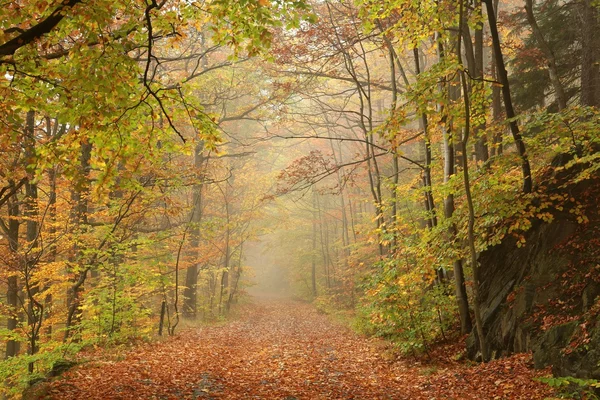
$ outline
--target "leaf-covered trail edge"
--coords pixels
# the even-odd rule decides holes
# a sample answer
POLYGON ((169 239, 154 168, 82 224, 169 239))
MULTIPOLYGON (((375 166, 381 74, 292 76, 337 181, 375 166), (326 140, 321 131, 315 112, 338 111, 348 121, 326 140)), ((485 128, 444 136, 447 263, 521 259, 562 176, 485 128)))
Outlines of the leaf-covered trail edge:
POLYGON ((82 364, 66 373, 62 378, 52 383, 49 399, 366 399, 543 399, 553 394, 545 384, 537 382, 532 378, 548 373, 529 369, 529 355, 519 355, 481 365, 466 365, 439 354, 434 364, 423 364, 413 359, 390 359, 385 356, 385 347, 380 340, 366 338, 332 322, 327 316, 320 314, 309 304, 280 300, 255 300, 253 304, 244 306, 241 318, 223 325, 191 329, 161 342, 136 346, 114 361, 100 359, 82 364))

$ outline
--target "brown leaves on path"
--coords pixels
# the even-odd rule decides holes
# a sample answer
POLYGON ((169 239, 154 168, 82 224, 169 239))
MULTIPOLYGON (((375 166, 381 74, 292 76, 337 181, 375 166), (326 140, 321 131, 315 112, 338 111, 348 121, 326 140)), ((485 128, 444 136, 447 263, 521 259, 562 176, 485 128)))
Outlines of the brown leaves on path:
POLYGON ((138 346, 130 350, 122 360, 91 362, 77 367, 52 384, 50 399, 288 399, 490 399, 542 399, 552 394, 545 385, 531 380, 536 374, 527 367, 527 357, 522 355, 471 367, 452 361, 425 366, 408 360, 386 361, 381 354, 381 341, 365 338, 333 323, 325 316, 317 313, 310 305, 284 300, 261 300, 244 309, 243 317, 224 326, 206 327, 188 331, 162 342, 138 346))

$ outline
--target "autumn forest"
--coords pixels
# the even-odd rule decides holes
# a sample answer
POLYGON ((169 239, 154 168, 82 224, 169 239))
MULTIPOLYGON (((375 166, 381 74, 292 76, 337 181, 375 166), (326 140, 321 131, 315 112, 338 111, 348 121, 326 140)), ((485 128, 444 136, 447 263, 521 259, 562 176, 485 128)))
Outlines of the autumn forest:
POLYGON ((600 69, 600 5, 593 0, 128 0, 20 0, 1 3, 0 16, 0 341, 4 355, 0 363, 0 399, 600 399, 600 69))

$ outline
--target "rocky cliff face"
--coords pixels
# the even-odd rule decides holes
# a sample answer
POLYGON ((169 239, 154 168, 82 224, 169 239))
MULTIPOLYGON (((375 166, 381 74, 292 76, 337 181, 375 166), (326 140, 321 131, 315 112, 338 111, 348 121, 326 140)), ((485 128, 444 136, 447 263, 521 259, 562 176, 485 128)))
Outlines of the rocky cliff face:
MULTIPOLYGON (((489 249, 480 255, 479 259, 482 275, 480 286, 484 327, 487 342, 494 357, 514 352, 533 352, 535 367, 542 368, 551 364, 556 375, 600 379, 600 304, 597 300, 600 293, 600 222, 598 201, 600 197, 600 178, 559 189, 576 200, 589 221, 583 222, 576 217, 572 209, 555 210, 555 218, 551 223, 536 221, 525 235, 526 246, 518 247, 516 238, 507 238, 499 245, 489 249)), ((477 358, 477 343, 474 332, 466 342, 470 358, 477 358)))

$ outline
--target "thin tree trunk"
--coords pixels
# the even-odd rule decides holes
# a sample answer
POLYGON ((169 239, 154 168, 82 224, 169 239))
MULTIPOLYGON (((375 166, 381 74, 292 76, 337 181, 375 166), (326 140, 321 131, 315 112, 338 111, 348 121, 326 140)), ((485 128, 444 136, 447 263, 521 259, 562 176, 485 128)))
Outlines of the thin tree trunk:
POLYGON ((484 0, 487 7, 487 13, 495 56, 498 75, 499 80, 502 85, 502 91, 506 114, 506 116, 509 120, 509 124, 518 153, 521 159, 521 166, 523 178, 523 187, 522 189, 524 193, 529 193, 533 190, 531 170, 526 149, 515 118, 515 113, 513 108, 510 89, 507 72, 505 66, 501 49, 499 36, 494 8, 492 0, 484 0))
MULTIPOLYGON (((398 216, 398 200, 397 195, 399 180, 399 163, 398 150, 396 145, 392 142, 392 171, 393 175, 391 192, 392 210, 391 220, 393 232, 393 238, 390 244, 390 252, 393 253, 397 250, 398 244, 397 226, 398 216)), ((386 37, 385 41, 388 48, 390 72, 390 78, 392 89, 392 103, 390 107, 392 118, 395 114, 398 100, 398 89, 396 81, 396 73, 395 52, 391 41, 386 37)))
MULTIPOLYGON (((470 103, 469 92, 466 74, 464 71, 460 71, 461 80, 463 92, 463 98, 465 114, 465 123, 463 139, 462 138, 461 147, 463 154, 463 174, 465 193, 467 201, 468 211, 469 216, 468 221, 468 243, 473 274, 473 286, 474 302, 473 306, 475 317, 475 323, 479 342, 479 346, 483 362, 488 362, 488 353, 483 328, 483 321, 481 313, 481 299, 479 291, 480 277, 475 244, 474 230, 475 216, 473 202, 470 185, 468 157, 465 156, 468 148, 468 144, 470 133, 470 103)), ((463 23, 462 17, 465 3, 461 0, 460 5, 460 24, 463 23)), ((460 38, 457 53, 460 65, 462 63, 460 51, 460 38)))
POLYGON ((163 299, 161 303, 161 308, 159 322, 158 335, 161 336, 163 335, 164 320, 165 318, 167 303, 165 299, 163 299))
MULTIPOLYGON (((453 268, 455 292, 459 312, 459 316, 461 327, 461 334, 468 334, 472 329, 472 323, 470 314, 464 274, 463 264, 461 258, 453 261, 453 268)), ((456 172, 454 129, 452 121, 447 121, 445 115, 441 125, 442 129, 444 145, 444 181, 447 185, 456 172)), ((444 214, 447 219, 452 219, 455 209, 454 196, 451 191, 444 200, 444 214)), ((448 90, 448 97, 451 103, 457 101, 460 96, 459 90, 452 85, 447 89, 444 84, 440 84, 440 90, 444 90, 448 90)), ((457 235, 456 223, 452 222, 448 230, 450 242, 455 242, 457 235)), ((438 43, 438 56, 440 63, 445 56, 443 43, 438 43)), ((439 111, 441 115, 444 115, 443 105, 439 105, 439 111)))
MULTIPOLYGON (((20 223, 18 219, 20 213, 18 200, 15 194, 8 202, 8 235, 9 249, 16 260, 16 255, 19 250, 19 233, 20 223)), ((7 329, 12 332, 17 328, 19 320, 17 311, 19 304, 19 283, 16 275, 11 275, 8 277, 7 292, 7 304, 10 309, 10 314, 7 318, 7 329)), ((6 357, 12 357, 18 355, 20 348, 20 342, 15 340, 8 340, 6 344, 6 357)), ((14 186, 14 182, 10 182, 11 186, 14 186)))
MULTIPOLYGON (((91 160, 92 144, 87 141, 87 139, 82 139, 81 148, 79 170, 79 174, 72 193, 72 198, 75 202, 72 218, 75 226, 75 235, 88 221, 88 201, 90 185, 91 160)), ((65 323, 65 330, 64 341, 67 340, 71 332, 72 325, 78 323, 80 319, 80 295, 83 289, 83 285, 91 268, 89 266, 79 265, 79 268, 82 270, 74 280, 72 285, 67 292, 67 304, 68 312, 67 319, 65 323)), ((75 256, 71 257, 70 262, 80 264, 83 258, 81 256, 81 248, 76 244, 74 250, 75 256)))
MULTIPOLYGON (((423 182, 425 193, 425 206, 427 214, 426 219, 426 224, 430 229, 437 226, 437 219, 432 189, 431 168, 432 160, 431 141, 429 135, 428 119, 426 114, 424 113, 420 115, 421 127, 424 133, 425 165, 423 172, 423 182)), ((418 76, 421 72, 421 66, 419 60, 419 51, 416 47, 413 49, 415 65, 415 71, 418 76)))
POLYGON ((187 319, 196 319, 197 315, 197 303, 198 257, 198 250, 200 243, 200 225, 202 218, 202 191, 203 187, 199 173, 203 163, 204 159, 202 155, 203 143, 199 143, 195 148, 194 159, 194 166, 196 170, 198 183, 193 187, 193 199, 190 235, 190 248, 191 265, 187 268, 186 275, 185 286, 183 296, 183 317, 187 319))
POLYGON ((321 211, 320 203, 317 196, 317 211, 319 219, 319 224, 320 238, 322 257, 324 271, 325 277, 326 288, 329 289, 331 288, 330 274, 329 267, 329 256, 328 251, 326 247, 326 242, 325 233, 323 232, 324 228, 323 217, 321 211))
MULTIPOLYGON (((48 233, 48 237, 49 243, 47 253, 47 262, 55 262, 57 255, 57 185, 58 167, 53 167, 48 170, 49 191, 48 208, 48 218, 49 222, 48 233)), ((67 131, 67 124, 60 124, 56 118, 53 125, 51 118, 46 117, 46 128, 49 139, 55 139, 61 136, 67 131)), ((52 295, 49 290, 49 285, 43 289, 46 293, 44 304, 45 313, 44 318, 48 321, 51 315, 53 300, 52 295)), ((45 334, 50 340, 52 336, 52 324, 47 324, 45 330, 45 334)))
POLYGON ((581 104, 585 106, 596 107, 600 107, 600 29, 598 5, 594 0, 582 0, 580 5, 581 13, 581 55, 581 104))
POLYGON ((221 314, 223 310, 222 305, 222 301, 223 297, 227 295, 228 290, 229 286, 229 273, 231 252, 230 245, 230 213, 229 204, 226 198, 226 222, 225 249, 223 268, 223 272, 221 276, 221 282, 219 302, 219 313, 221 314))
POLYGON ((235 296, 236 296, 242 272, 243 253, 243 249, 244 241, 242 241, 240 245, 239 252, 239 256, 237 265, 237 269, 235 270, 234 279, 234 283, 232 284, 232 288, 229 295, 226 307, 228 313, 232 304, 234 304, 235 296))
MULTIPOLYGON (((487 346, 483 329, 483 321, 481 313, 481 299, 479 291, 480 280, 480 276, 475 245, 474 228, 475 219, 473 202, 470 188, 468 164, 467 158, 463 156, 463 175, 465 191, 466 195, 469 215, 468 224, 468 242, 470 257, 470 261, 473 272, 473 286, 474 302, 473 306, 480 352, 482 356, 482 361, 488 362, 488 355, 487 346)), ((462 142, 462 151, 467 152, 468 134, 468 122, 465 128, 465 136, 462 142)), ((465 108, 469 107, 468 100, 465 100, 465 108)))
POLYGON ((329 235, 330 232, 328 223, 327 218, 324 218, 325 245, 325 249, 327 253, 327 256, 329 272, 328 272, 330 284, 329 285, 330 288, 336 286, 336 278, 335 280, 336 274, 335 265, 332 258, 331 253, 331 249, 329 235))
MULTIPOLYGON (((49 201, 48 205, 49 209, 49 239, 51 242, 48 252, 48 262, 52 262, 56 261, 57 251, 57 245, 54 241, 58 238, 56 237, 57 233, 56 224, 57 208, 56 204, 57 198, 57 172, 56 168, 51 168, 48 173, 48 178, 50 186, 49 193, 49 201)), ((46 287, 45 308, 46 312, 44 318, 49 319, 51 311, 53 299, 52 298, 52 294, 47 291, 48 287, 46 287)), ((52 326, 50 323, 45 329, 45 334, 51 339, 52 331, 52 326)))
MULTIPOLYGON (((483 86, 484 71, 483 70, 484 63, 483 56, 483 26, 478 26, 474 33, 475 43, 475 49, 474 53, 475 59, 475 65, 474 76, 477 81, 474 87, 479 88, 483 86)), ((487 138, 485 130, 486 126, 484 118, 482 123, 474 127, 474 135, 477 139, 475 147, 476 160, 484 163, 488 161, 489 157, 489 151, 487 138)), ((481 5, 475 7, 479 17, 481 17, 482 11, 481 5)))
POLYGON ((350 198, 349 196, 348 201, 350 216, 350 221, 353 237, 354 243, 358 242, 357 241, 356 229, 355 224, 356 214, 355 216, 356 211, 355 208, 357 207, 353 207, 353 205, 351 197, 350 198))
POLYGON ((316 192, 313 186, 312 195, 312 258, 311 272, 312 292, 313 298, 316 298, 318 294, 317 291, 316 268, 316 240, 317 242, 316 232, 317 216, 316 212, 317 204, 316 192))
MULTIPOLYGON (((32 281, 33 273, 37 263, 38 225, 37 217, 38 215, 38 190, 37 185, 34 181, 35 167, 32 167, 35 156, 35 111, 29 111, 26 116, 25 137, 25 158, 28 163, 26 167, 28 178, 25 188, 24 216, 26 217, 26 234, 27 248, 25 254, 24 277, 24 286, 28 301, 27 315, 29 332, 29 345, 28 352, 31 356, 36 353, 38 349, 38 337, 42 321, 43 305, 37 301, 35 297, 39 290, 38 285, 32 281)), ((34 369, 34 365, 32 361, 29 365, 29 372, 32 373, 34 369)))
MULTIPOLYGON (((482 85, 483 71, 483 32, 482 27, 477 28, 474 33, 475 43, 473 44, 470 28, 467 23, 467 17, 465 14, 463 17, 461 34, 462 33, 466 59, 469 72, 477 81, 468 83, 469 89, 473 90, 474 87, 478 87, 482 85)), ((475 145, 475 157, 477 161, 486 162, 489 157, 489 153, 487 145, 487 139, 485 133, 485 122, 473 128, 473 136, 477 138, 475 145)), ((476 7, 475 12, 481 14, 481 7, 476 7)), ((470 157, 467 153, 465 156, 470 157)))
POLYGON ((554 52, 546 40, 536 20, 533 9, 534 5, 533 0, 525 0, 525 8, 528 22, 532 30, 533 35, 539 47, 544 54, 546 59, 549 77, 554 90, 559 110, 565 109, 567 105, 567 98, 565 92, 564 87, 560 81, 556 60, 554 52))
POLYGON ((180 262, 182 250, 186 240, 187 232, 189 225, 184 231, 179 245, 177 254, 176 258, 175 269, 174 295, 174 300, 173 304, 175 323, 170 327, 169 332, 170 335, 174 335, 175 330, 179 322, 179 288, 180 262))
MULTIPOLYGON (((502 119, 501 100, 501 89, 496 84, 492 88, 492 118, 498 127, 502 119)), ((502 131, 498 131, 500 132, 495 133, 493 139, 493 144, 491 153, 493 155, 491 156, 503 154, 502 131)), ((495 59, 496 55, 492 52, 492 56, 491 75, 493 80, 497 81, 498 77, 495 59)))
MULTIPOLYGON (((347 217, 345 197, 344 193, 345 189, 344 190, 345 185, 342 179, 341 172, 338 168, 336 171, 337 184, 339 188, 340 208, 342 220, 342 232, 341 236, 342 240, 342 252, 345 264, 347 264, 349 254, 348 252, 349 238, 347 217)), ((330 145, 332 152, 333 158, 336 165, 343 165, 343 158, 340 141, 338 141, 338 147, 340 158, 337 157, 335 148, 333 144, 333 140, 331 140, 330 145)))

